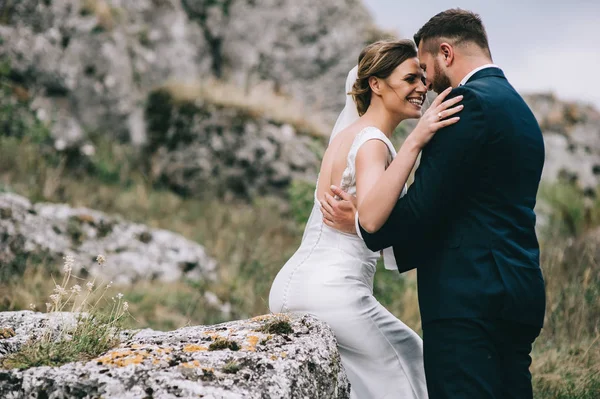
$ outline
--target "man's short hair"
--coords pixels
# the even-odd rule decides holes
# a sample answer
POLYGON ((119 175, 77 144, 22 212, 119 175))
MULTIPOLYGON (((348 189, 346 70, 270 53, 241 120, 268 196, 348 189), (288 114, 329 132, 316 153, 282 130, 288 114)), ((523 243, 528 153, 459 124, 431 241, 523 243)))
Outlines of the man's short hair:
POLYGON ((453 45, 459 45, 468 42, 475 43, 491 57, 487 35, 481 19, 479 15, 469 11, 457 8, 447 10, 440 13, 431 18, 414 36, 414 40, 417 46, 422 42, 426 51, 433 53, 437 53, 441 40, 444 39, 451 41, 453 45))

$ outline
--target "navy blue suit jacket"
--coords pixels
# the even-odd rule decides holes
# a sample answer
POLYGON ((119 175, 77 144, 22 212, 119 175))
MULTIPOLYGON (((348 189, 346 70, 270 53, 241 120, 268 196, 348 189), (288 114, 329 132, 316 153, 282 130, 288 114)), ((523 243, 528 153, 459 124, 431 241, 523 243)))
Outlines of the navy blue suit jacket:
POLYGON ((460 114, 460 122, 439 131, 424 149, 414 182, 405 196, 398 201, 389 218, 380 231, 370 234, 361 228, 362 237, 369 248, 375 251, 392 245, 401 271, 417 268, 419 301, 423 324, 435 320, 453 318, 472 318, 501 319, 542 327, 545 309, 545 287, 539 264, 539 246, 535 231, 534 207, 545 155, 542 134, 536 119, 522 98, 509 83, 500 69, 491 67, 479 71, 464 85, 453 90, 448 98, 463 94, 464 109, 460 114))

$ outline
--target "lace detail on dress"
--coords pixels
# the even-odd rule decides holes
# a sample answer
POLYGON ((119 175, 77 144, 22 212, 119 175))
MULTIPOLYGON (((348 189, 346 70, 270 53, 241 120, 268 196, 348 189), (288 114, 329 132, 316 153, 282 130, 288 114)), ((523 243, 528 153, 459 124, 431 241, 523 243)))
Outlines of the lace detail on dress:
POLYGON ((347 161, 347 165, 342 176, 340 188, 348 193, 352 195, 356 195, 356 158, 358 151, 363 144, 370 140, 376 139, 384 142, 388 146, 389 152, 388 161, 386 167, 389 165, 396 155, 396 151, 387 136, 377 128, 373 127, 367 127, 357 134, 348 154, 347 161))

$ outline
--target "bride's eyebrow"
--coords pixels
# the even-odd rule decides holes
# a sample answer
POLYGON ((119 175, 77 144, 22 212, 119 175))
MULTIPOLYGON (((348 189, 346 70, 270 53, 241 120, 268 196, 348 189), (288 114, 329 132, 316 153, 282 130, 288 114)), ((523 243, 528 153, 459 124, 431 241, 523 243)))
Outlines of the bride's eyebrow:
POLYGON ((410 73, 405 76, 404 79, 415 78, 422 78, 424 76, 423 73, 419 72, 412 72, 414 73, 410 73))

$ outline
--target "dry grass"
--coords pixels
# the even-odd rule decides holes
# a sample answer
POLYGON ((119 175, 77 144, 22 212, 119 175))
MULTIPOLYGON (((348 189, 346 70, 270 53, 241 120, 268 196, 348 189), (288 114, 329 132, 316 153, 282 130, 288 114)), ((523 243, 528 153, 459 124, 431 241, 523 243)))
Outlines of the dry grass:
POLYGON ((314 110, 309 109, 303 104, 291 98, 275 93, 268 83, 256 85, 247 90, 231 84, 211 79, 204 81, 171 81, 159 88, 166 91, 176 103, 193 103, 197 101, 206 101, 221 106, 240 109, 257 118, 263 118, 277 122, 291 125, 299 132, 320 138, 328 136, 330 132, 330 126, 319 113, 314 110))
MULTIPOLYGON (((219 264, 217 283, 202 286, 189 282, 166 284, 145 282, 121 289, 130 302, 131 326, 169 330, 190 324, 211 324, 223 321, 221 313, 207 304, 203 294, 208 290, 215 293, 221 301, 232 303, 231 319, 245 318, 268 312, 267 302, 269 289, 274 276, 299 244, 302 232, 300 222, 313 202, 304 197, 312 194, 310 186, 291 190, 290 203, 283 203, 281 199, 263 198, 252 204, 183 198, 152 184, 136 166, 135 156, 116 144, 100 145, 91 169, 85 171, 85 179, 81 179, 82 170, 74 168, 67 157, 40 156, 39 144, 0 136, 0 185, 36 200, 63 202, 121 214, 131 220, 174 231, 203 244, 219 264), (111 162, 117 163, 121 167, 115 169, 111 162)), ((570 232, 588 232, 593 226, 594 218, 578 218, 582 211, 576 207, 584 202, 562 201, 570 207, 554 217, 553 226, 560 227, 564 215, 575 221, 575 229, 559 229, 543 242, 542 265, 547 283, 548 303, 546 326, 534 349, 532 370, 538 399, 590 399, 599 397, 598 366, 600 359, 598 336, 600 316, 600 270, 594 246, 580 247, 570 232)), ((383 305, 414 329, 421 331, 414 274, 398 277, 379 268, 375 278, 375 294, 383 305)), ((24 309, 31 303, 44 304, 48 280, 44 272, 45 265, 30 265, 26 275, 0 287, 2 309, 24 309)))
MULTIPOLYGON (((61 166, 70 162, 65 158, 49 159, 40 156, 36 145, 0 136, 0 186, 37 201, 67 202, 76 207, 88 207, 114 214, 120 214, 130 220, 146 224, 152 227, 169 229, 203 244, 219 264, 218 283, 208 286, 197 286, 190 282, 167 284, 141 283, 123 292, 130 298, 131 312, 141 326, 152 326, 167 329, 180 327, 188 323, 201 324, 222 321, 217 310, 204 307, 203 292, 210 289, 223 301, 233 304, 232 318, 244 318, 268 312, 268 290, 274 276, 299 243, 302 231, 288 213, 280 198, 262 198, 251 204, 240 202, 224 203, 219 199, 201 200, 181 197, 167 190, 156 188, 140 172, 132 172, 127 176, 119 176, 111 183, 105 183, 96 176, 88 176, 84 179, 72 169, 61 166), (50 186, 53 190, 43 189, 50 186)), ((24 308, 43 297, 47 275, 42 272, 49 265, 29 265, 26 278, 14 281, 8 286, 0 286, 3 310, 24 308)), ((117 144, 111 147, 113 159, 127 169, 126 163, 134 161, 117 144)))
POLYGON ((589 339, 576 343, 556 346, 543 332, 533 353, 533 363, 531 368, 536 399, 595 399, 600 397, 600 346, 597 339, 589 339))
MULTIPOLYGON (((207 289, 203 286, 192 282, 186 281, 171 283, 154 283, 145 281, 136 283, 131 286, 113 286, 105 292, 107 297, 114 297, 120 291, 128 301, 128 310, 130 317, 123 321, 123 326, 130 328, 142 328, 149 327, 164 331, 171 331, 185 326, 207 324, 217 324, 228 320, 230 316, 223 314, 220 309, 207 302, 204 293, 207 289)), ((36 309, 44 310, 48 294, 54 289, 53 278, 57 278, 57 274, 51 274, 41 265, 30 265, 21 277, 0 283, 0 311, 8 311, 28 309, 32 303, 36 309)))

